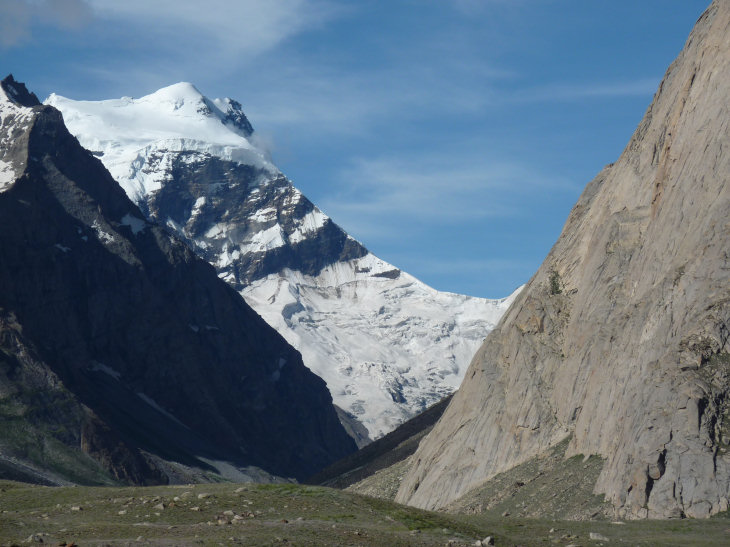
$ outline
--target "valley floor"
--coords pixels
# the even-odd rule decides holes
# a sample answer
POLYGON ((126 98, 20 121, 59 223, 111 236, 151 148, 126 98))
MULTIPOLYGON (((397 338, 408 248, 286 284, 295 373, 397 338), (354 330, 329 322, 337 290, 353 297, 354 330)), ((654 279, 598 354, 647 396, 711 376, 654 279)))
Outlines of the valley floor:
POLYGON ((461 515, 427 512, 382 500, 328 488, 287 484, 271 485, 247 484, 206 484, 151 487, 45 487, 0 480, 0 545, 50 544, 71 546, 132 545, 352 545, 374 546, 437 545, 471 546, 491 535, 496 546, 519 545, 656 545, 709 546, 730 544, 730 518, 726 515, 707 520, 645 521, 618 523, 607 521, 558 521, 492 516, 485 514, 461 515))

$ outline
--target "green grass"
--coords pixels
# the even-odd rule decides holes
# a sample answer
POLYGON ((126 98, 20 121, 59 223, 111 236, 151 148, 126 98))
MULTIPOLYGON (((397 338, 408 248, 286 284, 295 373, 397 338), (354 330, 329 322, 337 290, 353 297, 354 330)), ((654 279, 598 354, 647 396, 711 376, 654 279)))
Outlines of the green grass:
POLYGON ((730 519, 716 518, 703 521, 646 521, 615 524, 608 521, 559 521, 495 516, 490 514, 456 515, 424 511, 383 500, 327 488, 286 484, 270 485, 208 484, 149 487, 43 487, 0 480, 0 545, 22 545, 34 536, 51 545, 75 542, 78 546, 125 545, 362 545, 366 546, 431 545, 471 545, 487 536, 496 537, 496 545, 598 545, 602 543, 588 539, 591 531, 608 537, 610 545, 672 545, 703 546, 730 544, 730 519))

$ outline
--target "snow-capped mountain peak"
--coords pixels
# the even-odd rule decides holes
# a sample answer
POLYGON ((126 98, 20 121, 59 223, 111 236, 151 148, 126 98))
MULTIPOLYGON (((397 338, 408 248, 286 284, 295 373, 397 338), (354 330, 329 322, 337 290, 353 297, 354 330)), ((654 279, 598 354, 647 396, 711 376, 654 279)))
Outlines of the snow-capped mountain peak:
POLYGON ((67 126, 82 144, 96 153, 134 201, 150 216, 180 234, 198 254, 215 266, 219 275, 244 296, 248 303, 302 353, 305 364, 326 381, 336 404, 365 425, 371 438, 378 437, 457 388, 475 350, 504 312, 515 295, 497 301, 439 292, 370 253, 297 190, 250 140, 252 130, 239 102, 229 99, 208 100, 191 84, 179 83, 137 100, 128 98, 100 102, 74 101, 53 94, 47 101, 62 111, 67 126))
POLYGON ((278 169, 270 162, 267 153, 248 140, 253 130, 238 102, 228 99, 217 99, 212 101, 201 94, 193 84, 181 82, 136 99, 130 97, 101 101, 74 101, 53 93, 44 102, 61 110, 66 124, 77 137, 82 145, 97 155, 134 201, 139 203, 148 195, 160 189, 163 184, 158 175, 166 168, 171 157, 167 152, 178 154, 188 150, 193 150, 239 164, 249 165, 272 174, 279 174, 278 169))

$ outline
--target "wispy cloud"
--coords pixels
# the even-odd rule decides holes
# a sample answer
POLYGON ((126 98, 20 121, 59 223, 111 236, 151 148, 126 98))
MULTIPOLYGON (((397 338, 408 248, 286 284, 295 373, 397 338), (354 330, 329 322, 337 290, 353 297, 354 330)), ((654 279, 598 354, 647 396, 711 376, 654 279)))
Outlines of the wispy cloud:
POLYGON ((396 224, 410 226, 417 233, 426 222, 431 227, 463 224, 487 219, 512 218, 525 215, 524 197, 555 193, 574 195, 580 187, 573 182, 543 173, 523 164, 490 158, 478 153, 450 153, 443 152, 417 158, 398 158, 358 159, 340 173, 338 191, 322 200, 322 207, 337 220, 360 237, 368 239, 394 233, 396 224))
POLYGON ((496 106, 499 100, 496 83, 516 78, 514 72, 497 67, 484 60, 468 61, 456 51, 442 51, 432 55, 427 65, 403 59, 394 66, 360 67, 340 67, 326 60, 298 59, 280 60, 274 69, 265 68, 257 73, 256 82, 242 90, 245 96, 239 97, 259 127, 268 126, 280 133, 306 127, 310 138, 331 138, 335 135, 354 136, 398 128, 402 130, 423 123, 431 124, 440 119, 481 116, 488 108, 496 106))
MULTIPOLYGON (((137 54, 147 49, 147 61, 159 61, 161 55, 190 61, 206 59, 209 64, 220 68, 222 64, 234 62, 239 64, 273 48, 295 35, 322 25, 347 9, 328 0, 208 0, 204 3, 192 0, 0 0, 0 45, 13 46, 29 41, 37 23, 52 25, 64 29, 73 29, 92 23, 97 30, 106 24, 109 31, 104 38, 108 41, 121 38, 119 47, 134 50, 137 54)), ((136 63, 146 61, 137 55, 136 63)))
POLYGON ((600 82, 587 82, 553 83, 540 86, 515 90, 507 100, 513 102, 549 102, 570 101, 582 99, 593 99, 623 97, 631 97, 650 96, 657 88, 660 78, 641 78, 630 81, 600 82))
POLYGON ((284 40, 303 31, 324 23, 341 10, 325 0, 236 0, 208 0, 204 3, 197 0, 89 0, 100 17, 111 19, 120 19, 134 27, 147 26, 150 34, 137 36, 141 40, 161 38, 169 39, 174 37, 173 43, 183 44, 192 42, 203 46, 204 55, 214 54, 208 61, 217 63, 216 55, 227 59, 232 55, 253 56, 275 47, 284 40))
POLYGON ((92 11, 86 0, 1 0, 0 5, 0 45, 6 47, 14 46, 22 43, 30 38, 33 25, 39 23, 55 26, 66 29, 73 29, 78 28, 89 22, 92 17, 92 11))

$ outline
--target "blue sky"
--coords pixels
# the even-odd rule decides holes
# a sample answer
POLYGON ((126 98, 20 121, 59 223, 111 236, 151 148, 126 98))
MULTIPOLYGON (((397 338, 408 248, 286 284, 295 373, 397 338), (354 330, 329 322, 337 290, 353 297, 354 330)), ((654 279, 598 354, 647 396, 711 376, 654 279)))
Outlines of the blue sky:
POLYGON ((25 83, 43 99, 52 92, 75 99, 138 97, 178 81, 190 81, 210 98, 228 96, 239 100, 279 166, 307 196, 371 251, 438 289, 489 297, 504 297, 533 274, 553 244, 582 189, 604 165, 616 160, 644 113, 665 70, 680 51, 692 27, 710 0, 581 0, 206 0, 0 0, 0 68, 25 83))

